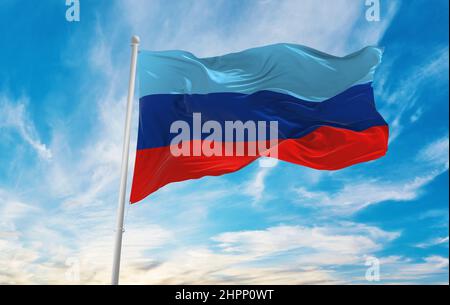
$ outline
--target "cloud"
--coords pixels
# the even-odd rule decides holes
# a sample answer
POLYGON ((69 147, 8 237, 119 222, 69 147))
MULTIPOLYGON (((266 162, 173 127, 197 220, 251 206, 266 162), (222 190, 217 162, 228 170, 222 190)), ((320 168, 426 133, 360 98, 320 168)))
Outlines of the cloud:
POLYGON ((381 276, 383 282, 390 282, 394 284, 402 284, 415 283, 419 280, 430 280, 430 283, 444 284, 448 285, 448 277, 449 259, 445 257, 434 255, 423 257, 420 262, 413 261, 409 258, 403 257, 393 256, 380 259, 382 273, 381 276), (447 275, 447 281, 444 283, 439 280, 439 275, 443 276, 447 275))
POLYGON ((440 167, 441 165, 445 169, 449 169, 449 140, 448 136, 446 136, 436 140, 428 145, 420 152, 417 158, 417 162, 424 162, 435 165, 440 167))
POLYGON ((243 264, 242 256, 236 256, 214 252, 209 249, 200 247, 181 249, 167 256, 167 260, 158 264, 154 267, 150 269, 135 269, 134 273, 127 273, 124 278, 124 283, 146 283, 169 284, 284 284, 299 284, 332 283, 337 281, 331 273, 331 272, 317 268, 296 268, 284 266, 253 266, 243 264))
MULTIPOLYGON (((187 215, 177 206, 173 206, 168 197, 167 206, 160 208, 168 211, 172 220, 162 225, 163 214, 151 220, 141 215, 152 206, 144 206, 126 217, 121 283, 138 283, 173 284, 192 283, 292 284, 337 283, 342 281, 334 267, 345 265, 363 265, 364 256, 382 250, 386 244, 398 238, 400 232, 388 232, 372 226, 348 222, 343 222, 333 226, 313 226, 279 225, 260 230, 251 230, 219 233, 211 236, 212 243, 208 244, 205 238, 193 243, 198 233, 190 231, 192 224, 199 221, 198 215, 187 215)), ((70 208, 47 209, 33 208, 32 203, 16 199, 2 190, 2 201, 7 203, 0 212, 10 214, 10 226, 18 234, 3 236, 0 242, 0 283, 32 283, 77 284, 79 279, 80 283, 102 284, 107 283, 111 267, 115 206, 101 205, 90 207, 75 205, 70 208), (79 273, 75 280, 69 276, 74 262, 79 273), (27 226, 19 225, 22 220, 27 226)), ((193 191, 191 196, 198 193, 193 191)))
POLYGON ((424 242, 416 244, 415 247, 422 248, 427 248, 444 244, 446 244, 448 248, 449 238, 449 236, 445 236, 447 237, 442 237, 434 238, 424 242))
POLYGON ((416 199, 420 194, 421 188, 434 179, 438 173, 436 172, 426 176, 420 176, 408 181, 387 181, 375 179, 365 182, 359 182, 346 184, 342 189, 334 193, 320 192, 312 192, 302 187, 296 189, 298 196, 298 202, 308 206, 317 206, 323 210, 327 209, 328 213, 332 213, 344 215, 354 213, 367 207, 373 204, 388 201, 408 201, 416 199))
POLYGON ((208 246, 190 245, 186 247, 174 249, 162 260, 148 268, 135 266, 136 270, 126 274, 125 281, 132 283, 183 284, 224 284, 228 283, 241 284, 298 284, 337 283, 342 281, 335 269, 339 265, 357 265, 364 266, 364 255, 380 250, 384 244, 397 238, 400 234, 396 232, 387 232, 377 228, 353 223, 344 223, 339 226, 306 227, 281 225, 274 227, 269 227, 263 230, 247 231, 225 232, 212 237, 215 244, 208 246))
POLYGON ((383 6, 387 10, 382 20, 374 25, 364 19, 366 8, 363 1, 337 0, 330 4, 327 0, 281 1, 261 1, 241 4, 239 9, 234 8, 229 1, 196 1, 192 3, 173 1, 169 4, 165 1, 153 1, 151 4, 142 0, 123 0, 118 2, 118 9, 130 26, 133 33, 141 35, 144 49, 183 49, 191 51, 200 56, 208 56, 232 52, 261 45, 282 42, 289 42, 303 44, 329 52, 342 55, 369 44, 377 44, 396 12, 398 5, 391 1, 383 6), (232 22, 224 17, 223 11, 233 11, 234 16, 232 22), (149 20, 153 20, 159 27, 149 26, 149 20))
MULTIPOLYGON (((69 269, 67 261, 74 261, 80 264, 79 277, 82 283, 106 283, 111 267, 113 243, 113 225, 115 218, 115 207, 110 206, 94 207, 79 207, 68 210, 64 209, 43 209, 23 200, 20 200, 4 191, 0 191, 0 198, 4 205, 0 206, 0 213, 1 217, 0 230, 0 283, 30 284, 35 283, 78 284, 66 276, 69 269)), ((172 232, 158 225, 149 222, 135 221, 127 224, 124 242, 123 260, 132 262, 132 264, 147 262, 146 252, 160 247, 173 239, 172 232)), ((128 264, 124 263, 124 269, 128 264)))
POLYGON ((243 191, 243 193, 253 198, 253 204, 257 204, 258 203, 263 199, 265 188, 265 181, 270 172, 272 168, 273 167, 259 167, 259 168, 251 181, 248 182, 243 191))
POLYGON ((227 233, 223 233, 213 238, 215 241, 219 242, 219 246, 225 253, 239 253, 257 257, 272 255, 276 253, 297 250, 309 253, 306 259, 320 265, 333 264, 333 260, 329 261, 314 261, 314 258, 318 253, 319 257, 326 256, 332 259, 333 255, 341 256, 340 261, 342 261, 342 257, 347 255, 354 256, 371 253, 382 248, 382 245, 398 237, 400 233, 394 232, 386 232, 378 228, 352 223, 341 223, 340 226, 330 227, 315 227, 285 226, 271 227, 265 230, 259 231, 248 231, 227 233))
POLYGON ((30 215, 34 215, 40 210, 33 206, 23 202, 10 194, 7 191, 0 189, 0 213, 1 217, 0 220, 0 235, 7 237, 9 236, 15 238, 20 234, 16 226, 16 222, 25 217, 30 215))
POLYGON ((26 106, 28 103, 27 99, 23 98, 15 102, 0 94, 0 113, 2 114, 0 118, 0 129, 13 130, 18 133, 23 140, 32 147, 39 156, 44 159, 51 159, 53 153, 40 140, 35 127, 32 121, 26 112, 26 106))
POLYGON ((392 63, 384 63, 385 68, 376 88, 377 94, 384 103, 381 111, 388 122, 390 126, 390 134, 389 141, 392 142, 401 134, 405 126, 404 117, 409 116, 409 124, 417 122, 425 110, 431 106, 429 102, 418 105, 421 100, 425 98, 422 93, 423 84, 433 81, 435 85, 446 86, 448 83, 449 57, 448 48, 444 47, 436 50, 429 55, 425 62, 418 64, 411 69, 405 77, 398 81, 398 75, 391 77, 390 73, 386 71, 392 63))
POLYGON ((30 216, 39 214, 40 209, 24 202, 18 199, 4 190, 0 189, 0 216, 1 214, 0 223, 0 283, 25 283, 30 281, 31 277, 29 270, 30 265, 34 263, 38 256, 36 252, 21 241, 23 233, 20 227, 20 222, 30 216))
POLYGON ((298 196, 298 203, 305 206, 314 207, 328 213, 339 215, 349 215, 361 210, 371 205, 387 201, 410 201, 418 198, 422 193, 423 188, 441 174, 447 171, 449 167, 448 154, 449 150, 448 143, 448 135, 434 141, 426 146, 418 152, 415 158, 416 162, 414 165, 408 164, 408 177, 404 178, 397 175, 396 180, 388 180, 384 178, 390 174, 385 172, 382 178, 368 178, 357 180, 353 177, 351 182, 343 179, 344 186, 340 189, 334 192, 312 191, 304 187, 297 187, 295 190, 298 196), (412 178, 409 177, 411 174, 416 176, 412 178))

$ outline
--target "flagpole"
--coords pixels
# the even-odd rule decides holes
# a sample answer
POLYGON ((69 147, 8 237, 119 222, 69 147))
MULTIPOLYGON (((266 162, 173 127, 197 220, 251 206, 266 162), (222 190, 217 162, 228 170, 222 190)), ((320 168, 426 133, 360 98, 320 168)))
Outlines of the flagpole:
POLYGON ((123 148, 122 152, 121 173, 119 194, 118 203, 117 221, 113 263, 111 283, 113 285, 118 285, 119 281, 120 263, 122 243, 122 239, 124 230, 123 226, 124 222, 125 201, 127 180, 128 164, 129 155, 130 135, 132 110, 134 95, 136 73, 137 57, 140 40, 138 36, 133 36, 131 40, 131 46, 132 50, 131 59, 130 73, 127 102, 127 108, 125 124, 123 148))

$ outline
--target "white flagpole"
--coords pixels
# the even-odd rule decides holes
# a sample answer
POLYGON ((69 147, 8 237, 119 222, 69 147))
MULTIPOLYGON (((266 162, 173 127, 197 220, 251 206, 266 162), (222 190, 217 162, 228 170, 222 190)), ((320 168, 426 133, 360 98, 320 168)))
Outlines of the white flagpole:
POLYGON ((127 102, 127 108, 125 126, 123 148, 122 154, 121 173, 120 186, 118 202, 117 224, 116 229, 116 234, 111 283, 113 285, 118 285, 119 281, 120 262, 121 254, 122 242, 124 218, 125 202, 127 179, 130 139, 131 119, 135 85, 136 71, 137 57, 140 40, 138 36, 133 36, 131 40, 131 46, 132 50, 128 93, 127 102))

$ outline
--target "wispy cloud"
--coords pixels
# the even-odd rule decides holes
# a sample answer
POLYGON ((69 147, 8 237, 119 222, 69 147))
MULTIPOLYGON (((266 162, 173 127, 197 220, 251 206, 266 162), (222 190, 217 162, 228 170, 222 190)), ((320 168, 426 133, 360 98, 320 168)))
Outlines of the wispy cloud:
POLYGON ((448 141, 448 137, 445 136, 429 144, 417 153, 415 157, 416 161, 414 166, 409 165, 409 175, 406 177, 397 177, 393 180, 387 180, 384 175, 383 178, 366 178, 355 181, 348 182, 344 180, 344 186, 340 189, 334 192, 312 191, 304 187, 299 187, 295 190, 298 196, 298 203, 336 214, 345 215, 351 214, 361 210, 371 205, 387 201, 408 201, 416 199, 421 195, 423 187, 432 181, 438 176, 449 169, 448 155, 449 151, 448 141), (417 175, 411 179, 411 174, 417 175))
POLYGON ((143 48, 152 49, 184 49, 194 52, 200 56, 207 56, 236 51, 255 46, 283 41, 303 44, 329 52, 342 55, 346 53, 369 44, 377 44, 399 8, 396 2, 386 2, 384 6, 386 13, 383 19, 374 26, 364 19, 365 8, 362 1, 358 3, 351 0, 336 0, 331 6, 327 0, 306 0, 299 2, 294 0, 282 1, 273 0, 243 3, 240 9, 234 12, 235 16, 232 22, 225 20, 222 12, 232 10, 232 4, 228 1, 216 1, 212 3, 206 0, 191 2, 173 1, 169 4, 164 1, 153 1, 151 4, 142 0, 120 0, 118 6, 133 32, 143 37, 143 48), (149 27, 149 20, 155 20, 160 25, 156 28, 149 27), (195 34, 196 40, 190 39, 195 34), (145 37, 153 37, 147 41, 145 37))
POLYGON ((327 213, 332 212, 336 214, 351 214, 363 209, 371 205, 387 201, 408 201, 416 199, 420 194, 421 189, 436 177, 441 172, 433 172, 425 176, 420 176, 408 181, 386 181, 379 179, 375 179, 365 182, 359 182, 346 184, 342 189, 334 193, 330 193, 318 191, 313 192, 301 187, 296 190, 298 195, 298 203, 310 206, 316 206, 323 210, 329 208, 327 213))
POLYGON ((51 159, 52 155, 51 150, 46 145, 42 143, 38 135, 32 120, 26 112, 26 105, 29 103, 26 97, 14 102, 3 95, 0 95, 0 129, 16 131, 24 141, 31 146, 31 147, 42 159, 51 159))
POLYGON ((413 261, 409 258, 394 256, 383 258, 380 261, 383 272, 382 277, 383 281, 387 280, 389 282, 397 284, 405 284, 417 282, 419 280, 423 280, 430 279, 429 283, 442 284, 448 284, 448 280, 445 282, 439 282, 439 275, 444 275, 448 274, 449 262, 448 258, 436 255, 432 255, 423 258, 419 261, 413 261))
POLYGON ((432 164, 439 166, 443 166, 444 170, 449 168, 449 138, 450 137, 446 136, 441 138, 434 141, 427 146, 418 154, 417 161, 420 162, 424 162, 432 164))
POLYGON ((447 237, 440 237, 431 239, 421 243, 416 244, 415 246, 419 248, 427 248, 435 246, 440 245, 446 244, 448 248, 449 238, 449 236, 445 236, 447 237))
POLYGON ((246 195, 250 196, 253 200, 253 204, 257 204, 258 203, 263 199, 265 188, 266 179, 270 172, 273 168, 269 167, 260 167, 257 171, 252 180, 247 183, 243 191, 246 195))
MULTIPOLYGON (((449 58, 449 52, 447 47, 432 51, 426 61, 415 66, 409 71, 407 76, 399 81, 391 79, 389 73, 379 75, 383 78, 378 82, 377 93, 380 97, 380 101, 384 102, 383 106, 381 109, 390 125, 390 142, 393 142, 402 132, 406 125, 417 122, 422 114, 430 107, 432 102, 421 102, 422 99, 426 99, 426 95, 421 91, 422 85, 433 81, 437 85, 445 86, 448 84, 449 58), (410 119, 405 122, 405 116, 410 119)), ((387 62, 387 67, 391 64, 387 62)))
POLYGON ((215 244, 208 246, 199 246, 191 245, 187 247, 174 249, 165 259, 147 268, 143 267, 135 269, 132 274, 126 273, 127 281, 149 282, 162 284, 185 283, 209 284, 230 283, 253 284, 294 284, 333 283, 342 281, 334 270, 337 265, 364 265, 364 259, 365 255, 381 249, 385 243, 393 240, 400 235, 395 232, 386 232, 377 228, 351 223, 345 223, 340 226, 317 227, 284 226, 270 227, 264 230, 227 232, 211 237, 215 244))
MULTIPOLYGON (((213 239, 219 243, 219 247, 225 252, 230 253, 239 253, 259 257, 290 251, 297 249, 308 253, 308 257, 303 257, 302 260, 312 260, 310 261, 321 265, 328 264, 333 264, 332 255, 349 256, 367 254, 379 250, 386 241, 390 241, 398 237, 400 233, 383 231, 378 228, 352 223, 341 223, 340 226, 330 227, 315 227, 283 226, 273 227, 260 231, 251 231, 223 233, 213 239), (315 261, 316 254, 319 259, 324 256, 332 259, 325 261, 315 261)), ((338 259, 342 261, 342 257, 338 259)))

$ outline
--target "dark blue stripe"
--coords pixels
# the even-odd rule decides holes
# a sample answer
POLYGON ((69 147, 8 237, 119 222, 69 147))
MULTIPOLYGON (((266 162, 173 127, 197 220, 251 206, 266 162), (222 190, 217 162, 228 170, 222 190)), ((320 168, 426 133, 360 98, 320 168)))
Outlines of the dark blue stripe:
MULTIPOLYGON (((322 102, 309 102, 285 94, 268 91, 261 91, 251 94, 232 93, 188 94, 160 94, 144 96, 140 100, 140 117, 137 149, 153 148, 167 146, 176 135, 170 133, 170 126, 174 121, 183 120, 189 123, 192 132, 192 113, 201 112, 203 123, 209 120, 214 120, 219 122, 224 130, 225 121, 278 121, 279 139, 297 139, 307 134, 321 126, 329 126, 359 131, 375 126, 387 125, 375 108, 373 90, 370 83, 355 86, 332 98, 322 102)), ((209 135, 202 135, 203 139, 209 135)))

